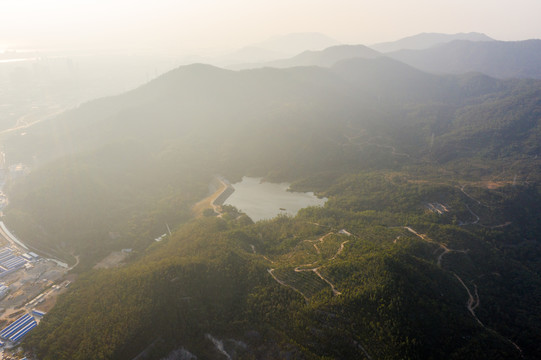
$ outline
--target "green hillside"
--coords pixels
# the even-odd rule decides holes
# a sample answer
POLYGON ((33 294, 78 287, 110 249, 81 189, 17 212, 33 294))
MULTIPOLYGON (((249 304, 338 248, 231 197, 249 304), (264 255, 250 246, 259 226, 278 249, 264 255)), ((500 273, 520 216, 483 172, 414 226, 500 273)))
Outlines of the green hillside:
MULTIPOLYGON (((539 219, 529 219, 530 223, 520 223, 520 214, 506 218, 518 224, 507 229, 490 229, 490 217, 482 218, 483 226, 461 226, 451 224, 466 215, 458 208, 442 216, 437 216, 423 208, 421 200, 446 197, 446 202, 473 206, 473 202, 452 186, 434 186, 395 182, 380 174, 345 177, 333 185, 331 193, 342 194, 322 208, 306 209, 294 219, 284 217, 245 226, 236 220, 204 219, 183 225, 168 242, 150 247, 141 259, 119 270, 90 272, 79 280, 25 343, 45 359, 131 359, 157 339, 147 358, 157 358, 181 346, 202 358, 220 358, 205 334, 221 339, 232 339, 246 345, 237 347, 230 341, 227 349, 242 359, 260 359, 292 356, 306 359, 339 358, 470 358, 487 356, 491 358, 521 358, 511 341, 517 342, 528 359, 540 351, 534 330, 539 322, 539 306, 533 297, 516 297, 525 289, 539 289, 539 245, 524 244, 519 233, 522 226, 535 227, 539 219), (479 295, 480 305, 475 311, 480 323, 467 311, 468 291, 479 295), (374 199, 367 198, 357 187, 369 187, 374 199), (529 262, 522 259, 525 249, 532 252, 529 262), (348 199, 352 206, 343 206, 341 197, 348 199), (338 233, 344 227, 350 235, 338 233), (385 198, 394 199, 386 205, 385 198)), ((502 201, 487 195, 497 209, 508 203, 516 202, 527 189, 515 189, 502 201)))
POLYGON ((344 60, 331 68, 262 69, 234 72, 201 65, 182 67, 122 96, 97 100, 28 130, 28 134, 5 139, 6 152, 36 165, 31 175, 9 184, 10 203, 4 221, 30 244, 65 259, 80 254, 79 278, 23 344, 43 359, 134 359, 160 359, 181 347, 202 359, 226 358, 212 341, 221 341, 228 356, 240 359, 391 359, 538 358, 541 353, 538 339, 541 311, 536 296, 541 290, 540 204, 539 114, 541 82, 530 80, 498 80, 479 74, 440 76, 427 74, 388 58, 344 60), (221 217, 192 218, 191 206, 207 195, 207 186, 218 173, 233 181, 249 174, 273 181, 290 181, 294 189, 315 192, 330 199, 323 208, 305 208, 296 216, 254 223, 233 211, 221 217), (90 270, 108 252, 127 247, 136 249, 128 265, 111 270, 90 270), (158 244, 153 241, 168 225, 174 234, 158 244))

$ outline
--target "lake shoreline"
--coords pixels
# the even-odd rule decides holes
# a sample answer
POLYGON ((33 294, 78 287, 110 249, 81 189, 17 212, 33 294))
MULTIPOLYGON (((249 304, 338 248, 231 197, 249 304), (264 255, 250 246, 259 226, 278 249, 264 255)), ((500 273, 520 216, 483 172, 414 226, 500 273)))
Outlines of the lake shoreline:
POLYGON ((261 178, 248 177, 244 176, 241 181, 232 185, 235 191, 227 196, 227 200, 222 204, 235 206, 236 208, 245 213, 254 221, 271 219, 281 214, 295 216, 300 209, 311 206, 321 206, 328 200, 325 198, 319 198, 312 192, 300 192, 292 191, 289 183, 274 183, 265 181, 261 178))

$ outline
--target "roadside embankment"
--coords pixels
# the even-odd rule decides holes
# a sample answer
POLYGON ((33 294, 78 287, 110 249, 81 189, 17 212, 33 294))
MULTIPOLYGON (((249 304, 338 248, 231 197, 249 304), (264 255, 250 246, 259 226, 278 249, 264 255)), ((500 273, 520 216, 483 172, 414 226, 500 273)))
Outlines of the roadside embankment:
POLYGON ((207 209, 212 208, 216 213, 220 213, 220 208, 227 199, 235 190, 228 180, 222 177, 218 176, 214 178, 209 186, 209 188, 212 193, 208 196, 194 205, 192 209, 193 212, 196 217, 202 216, 204 210, 207 209))

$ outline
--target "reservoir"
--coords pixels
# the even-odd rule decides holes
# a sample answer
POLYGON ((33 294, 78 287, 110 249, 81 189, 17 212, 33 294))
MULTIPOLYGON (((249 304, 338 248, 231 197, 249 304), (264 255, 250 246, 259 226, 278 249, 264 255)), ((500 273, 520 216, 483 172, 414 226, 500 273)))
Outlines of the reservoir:
POLYGON ((244 212, 254 221, 265 219, 270 219, 280 214, 295 215, 301 209, 310 206, 321 206, 328 200, 325 198, 318 198, 312 192, 304 193, 287 191, 290 184, 286 183, 277 183, 261 182, 262 178, 243 177, 241 182, 233 184, 235 190, 229 198, 225 202, 226 205, 232 205, 244 212))

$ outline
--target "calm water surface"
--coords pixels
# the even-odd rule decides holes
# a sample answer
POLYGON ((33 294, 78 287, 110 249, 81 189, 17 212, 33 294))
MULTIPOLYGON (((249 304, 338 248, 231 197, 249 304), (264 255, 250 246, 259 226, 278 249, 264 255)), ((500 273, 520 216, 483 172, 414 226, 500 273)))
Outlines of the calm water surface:
POLYGON ((279 214, 287 214, 294 215, 302 208, 310 206, 321 206, 328 200, 325 198, 318 198, 311 192, 306 193, 292 192, 287 191, 290 184, 286 183, 276 183, 262 182, 260 178, 243 177, 242 181, 233 185, 235 191, 225 202, 225 204, 234 206, 245 213, 254 221, 272 218, 279 214))

